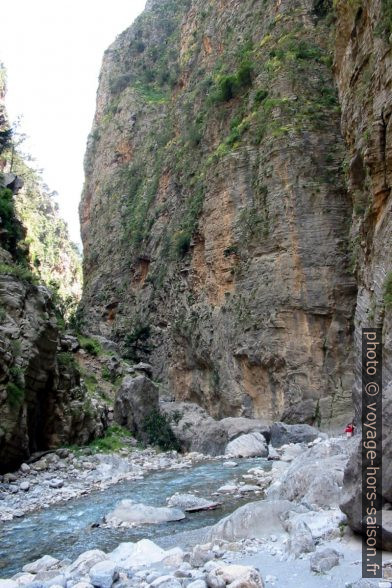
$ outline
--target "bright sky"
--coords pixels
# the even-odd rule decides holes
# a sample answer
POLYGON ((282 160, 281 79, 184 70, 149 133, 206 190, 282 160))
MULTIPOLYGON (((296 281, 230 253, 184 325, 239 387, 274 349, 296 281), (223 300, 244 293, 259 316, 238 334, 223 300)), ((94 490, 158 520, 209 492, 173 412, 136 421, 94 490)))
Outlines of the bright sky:
POLYGON ((0 59, 8 69, 8 85, 7 108, 12 121, 20 115, 24 116, 21 130, 31 138, 23 147, 37 159, 37 166, 44 169, 44 180, 51 189, 59 192, 59 202, 62 215, 68 224, 72 240, 80 242, 78 208, 83 182, 83 160, 86 142, 91 126, 95 108, 95 97, 103 52, 119 33, 129 26, 144 7, 146 0, 10 0, 1 6, 2 26, 0 38, 0 59))

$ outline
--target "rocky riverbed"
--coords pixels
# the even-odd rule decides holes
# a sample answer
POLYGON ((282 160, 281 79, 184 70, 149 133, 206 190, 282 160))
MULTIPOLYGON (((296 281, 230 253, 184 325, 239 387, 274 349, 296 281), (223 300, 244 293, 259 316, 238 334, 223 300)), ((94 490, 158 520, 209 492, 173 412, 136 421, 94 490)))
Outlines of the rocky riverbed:
MULTIPOLYGON (((160 588, 230 588, 293 587, 352 586, 356 588, 371 586, 390 587, 392 561, 384 560, 384 581, 361 581, 361 543, 346 526, 346 518, 339 508, 344 467, 356 444, 355 440, 317 438, 309 443, 287 443, 278 448, 268 447, 270 459, 241 460, 223 456, 208 460, 200 454, 179 455, 175 452, 165 453, 135 449, 115 455, 78 455, 68 450, 47 455, 3 480, 1 510, 3 520, 61 501, 87 494, 83 501, 94 500, 93 490, 113 487, 113 498, 123 479, 135 485, 145 476, 146 490, 153 470, 162 470, 166 478, 160 483, 161 495, 153 508, 141 509, 139 495, 135 492, 125 510, 127 517, 136 504, 136 512, 149 515, 147 520, 116 520, 116 544, 105 543, 86 550, 67 551, 66 541, 62 550, 48 549, 44 556, 37 559, 26 553, 24 563, 10 579, 0 581, 0 588, 30 587, 97 588, 147 587, 160 588), (163 511, 175 510, 178 518, 189 520, 194 509, 214 513, 214 518, 194 519, 194 524, 181 533, 177 523, 159 522, 163 511), (179 482, 199 471, 199 480, 189 479, 188 490, 179 482), (208 475, 210 482, 202 497, 200 480, 208 475), (128 540, 129 527, 135 527, 138 533, 133 541, 128 540), (56 488, 52 480, 62 480, 64 484, 56 488), (221 503, 223 510, 209 511, 221 503), (151 515, 158 512, 158 520, 151 520, 151 515), (28 491, 21 488, 22 484, 30 484, 28 491), (232 506, 225 510, 228 500, 232 506)), ((104 527, 108 522, 103 519, 98 523, 104 527)), ((19 525, 17 517, 12 524, 19 525)))
POLYGON ((124 450, 117 454, 92 453, 87 450, 77 453, 64 449, 52 452, 29 464, 23 463, 17 472, 3 475, 0 487, 0 520, 5 521, 22 516, 27 513, 65 501, 68 501, 97 490, 103 490, 124 480, 140 480, 148 473, 161 470, 174 470, 193 467, 191 466, 207 458, 203 455, 194 453, 183 456, 176 452, 160 453, 152 449, 141 450, 133 448, 124 450))

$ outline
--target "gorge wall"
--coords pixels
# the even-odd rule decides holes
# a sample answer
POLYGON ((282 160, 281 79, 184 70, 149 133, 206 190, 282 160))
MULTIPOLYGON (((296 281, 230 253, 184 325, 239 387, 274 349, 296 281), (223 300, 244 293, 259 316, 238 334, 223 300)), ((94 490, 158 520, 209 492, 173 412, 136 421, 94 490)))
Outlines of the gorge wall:
POLYGON ((392 300, 389 137, 390 101, 390 10, 388 1, 273 0, 222 0, 218 2, 153 0, 132 27, 121 34, 105 54, 99 84, 96 113, 85 160, 86 180, 81 207, 85 287, 81 308, 86 330, 121 342, 124 354, 153 363, 155 379, 176 399, 197 402, 215 416, 247 416, 339 426, 352 416, 352 388, 358 389, 361 326, 376 324, 385 328, 385 381, 391 378, 390 305, 392 300))
POLYGON ((59 215, 52 197, 40 186, 37 176, 24 162, 22 157, 15 151, 4 106, 5 86, 4 72, 0 67, 0 474, 17 467, 33 453, 71 443, 86 443, 96 436, 103 433, 106 423, 105 409, 89 397, 71 354, 67 352, 67 340, 64 336, 62 310, 75 304, 80 284, 78 278, 80 264, 74 248, 69 239, 66 227, 59 215))

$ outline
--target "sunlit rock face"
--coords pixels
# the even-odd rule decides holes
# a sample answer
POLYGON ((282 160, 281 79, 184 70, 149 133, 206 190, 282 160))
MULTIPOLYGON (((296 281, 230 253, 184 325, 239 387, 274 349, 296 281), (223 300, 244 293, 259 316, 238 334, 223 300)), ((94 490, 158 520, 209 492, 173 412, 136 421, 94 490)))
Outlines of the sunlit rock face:
MULTIPOLYGON (((112 44, 105 54, 99 84, 96 113, 85 159, 86 180, 80 211, 85 255, 82 315, 91 332, 120 341, 123 351, 134 359, 148 360, 154 367, 154 377, 179 401, 196 402, 215 417, 240 416, 340 427, 352 415, 353 357, 353 320, 357 295, 356 262, 352 236, 353 200, 351 183, 346 183, 347 149, 341 132, 339 100, 333 77, 333 60, 344 112, 349 100, 343 87, 351 74, 341 72, 342 41, 334 44, 331 3, 306 0, 262 2, 228 0, 220 2, 161 0, 148 3, 148 10, 112 44)), ((349 145, 351 136, 344 113, 343 132, 349 145)), ((363 177, 359 164, 352 166, 358 178, 363 177)), ((338 11, 338 27, 347 28, 338 11)), ((359 256, 358 263, 365 269, 365 256, 359 256)))

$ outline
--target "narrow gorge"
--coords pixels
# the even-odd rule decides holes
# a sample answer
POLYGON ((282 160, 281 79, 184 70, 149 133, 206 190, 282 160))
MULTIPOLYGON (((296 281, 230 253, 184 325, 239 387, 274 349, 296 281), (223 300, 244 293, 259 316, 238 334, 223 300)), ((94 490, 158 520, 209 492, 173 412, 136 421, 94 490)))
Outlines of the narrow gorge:
POLYGON ((0 569, 6 569, 0 588, 58 588, 176 588, 349 587, 392 586, 392 495, 391 470, 392 456, 392 1, 380 0, 147 0, 145 10, 106 50, 100 72, 95 115, 84 159, 85 181, 79 209, 84 255, 72 244, 54 198, 18 150, 5 109, 5 70, 0 71, 0 519, 0 533, 21 551, 15 561, 0 547, 0 569), (382 435, 383 470, 378 499, 383 517, 379 548, 385 550, 381 581, 360 579, 361 534, 365 533, 362 499, 362 331, 374 327, 381 333, 383 398, 382 435), (18 520, 35 534, 53 513, 57 528, 41 548, 28 536, 22 548, 18 520), (343 436, 347 423, 354 423, 357 433, 352 440, 343 436))

